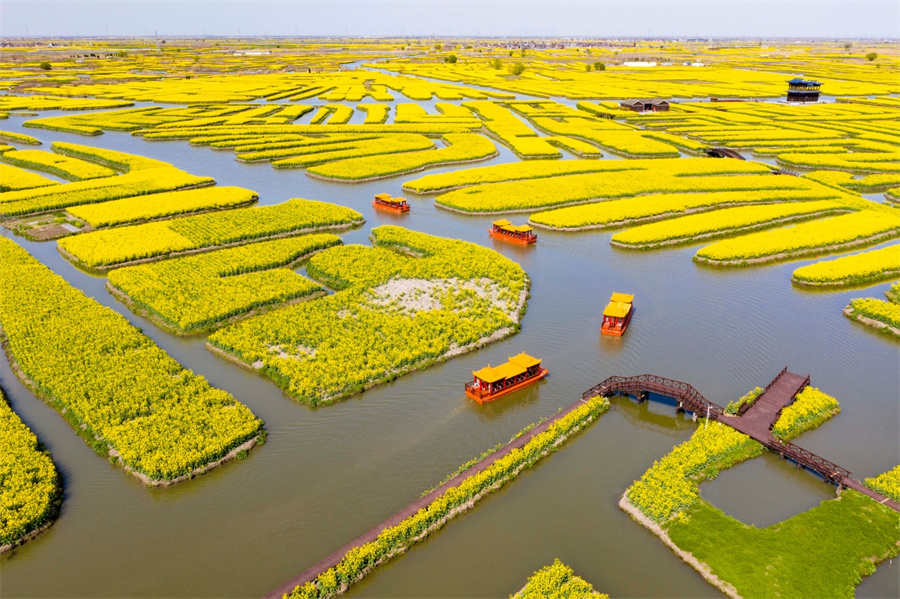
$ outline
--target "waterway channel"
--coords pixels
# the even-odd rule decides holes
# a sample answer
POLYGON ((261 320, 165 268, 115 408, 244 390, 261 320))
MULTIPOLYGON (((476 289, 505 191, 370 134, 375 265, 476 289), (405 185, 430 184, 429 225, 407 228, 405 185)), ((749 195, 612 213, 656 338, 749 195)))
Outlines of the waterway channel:
MULTIPOLYGON (((371 228, 387 223, 485 245, 520 263, 532 278, 531 296, 521 332, 507 340, 368 391, 336 405, 312 409, 288 399, 269 379, 239 368, 205 351, 203 337, 177 338, 132 313, 104 290, 105 279, 81 272, 60 256, 54 243, 17 242, 76 287, 127 317, 178 361, 234 395, 266 423, 268 442, 241 460, 170 488, 151 489, 96 455, 55 411, 34 397, 1 362, 0 379, 16 411, 51 452, 66 484, 62 513, 51 530, 1 558, 3 597, 256 597, 264 594, 410 503, 462 463, 578 398, 583 391, 609 375, 651 373, 689 382, 711 400, 722 405, 774 377, 784 366, 812 377, 812 383, 841 401, 842 414, 798 439, 798 443, 866 478, 898 464, 900 359, 897 342, 842 318, 841 309, 855 296, 881 297, 888 284, 835 292, 810 292, 790 285, 791 271, 812 259, 736 271, 699 267, 690 260, 697 247, 643 253, 610 248, 610 232, 558 233, 540 231, 537 247, 514 247, 488 238, 489 217, 466 216, 436 209, 431 198, 410 196, 411 213, 402 217, 374 212, 370 204, 374 192, 402 195, 401 184, 415 175, 362 184, 327 183, 307 177, 302 170, 275 170, 268 164, 237 164, 232 153, 193 147, 184 142, 151 142, 113 131, 93 138, 20 127, 23 117, 10 117, 3 128, 36 136, 46 144, 60 140, 126 151, 164 160, 192 173, 256 190, 263 205, 300 197, 343 204, 364 213, 366 225, 342 235, 345 243, 366 243, 371 228), (480 405, 466 399, 462 387, 474 369, 522 351, 542 358, 551 375, 546 380, 494 404, 480 405), (611 291, 635 293, 636 314, 624 338, 600 338, 601 313, 611 291)), ((720 593, 615 506, 620 495, 657 459, 690 436, 697 424, 664 402, 635 403, 617 398, 609 413, 555 454, 353 589, 350 597, 505 597, 520 588, 529 574, 557 557, 612 597, 713 597, 720 593)), ((739 466, 700 488, 704 495, 733 516, 764 527, 807 509, 835 493, 830 486, 769 456, 739 466)), ((899 564, 883 565, 857 589, 860 597, 900 597, 899 564)), ((501 145, 499 157, 466 168, 517 160, 501 145)))

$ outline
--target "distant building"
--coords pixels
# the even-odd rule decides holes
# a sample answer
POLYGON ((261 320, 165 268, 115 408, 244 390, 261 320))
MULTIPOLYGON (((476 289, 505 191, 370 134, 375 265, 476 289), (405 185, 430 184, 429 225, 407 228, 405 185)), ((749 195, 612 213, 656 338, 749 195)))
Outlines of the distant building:
POLYGON ((789 86, 786 98, 788 102, 799 102, 804 103, 813 102, 817 102, 819 98, 821 83, 816 81, 809 81, 798 77, 786 82, 790 85, 789 86))
POLYGON ((632 110, 636 112, 657 112, 668 111, 670 106, 668 101, 655 99, 650 99, 646 100, 629 100, 620 102, 620 108, 623 109, 632 110))

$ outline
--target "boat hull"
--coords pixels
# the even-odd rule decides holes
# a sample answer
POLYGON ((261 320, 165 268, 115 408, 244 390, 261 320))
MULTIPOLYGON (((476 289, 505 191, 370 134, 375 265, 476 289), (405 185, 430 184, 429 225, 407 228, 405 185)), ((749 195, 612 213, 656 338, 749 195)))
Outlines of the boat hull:
POLYGON ((608 327, 605 324, 601 326, 601 334, 604 335, 621 337, 627 329, 629 325, 631 319, 634 312, 633 306, 629 311, 625 318, 624 324, 621 329, 608 327))
POLYGON ((407 212, 411 209, 408 204, 403 206, 397 207, 388 206, 383 204, 380 204, 374 201, 373 200, 372 205, 377 209, 387 210, 392 212, 401 213, 407 212))
POLYGON ((509 236, 499 233, 495 232, 493 229, 489 229, 488 232, 491 237, 518 244, 523 245, 528 245, 536 243, 537 237, 535 236, 529 239, 522 239, 509 236))
POLYGON ((481 404, 488 403, 508 394, 523 388, 544 378, 548 373, 548 369, 541 368, 537 374, 532 377, 514 385, 492 394, 480 396, 466 389, 466 395, 471 399, 481 404))

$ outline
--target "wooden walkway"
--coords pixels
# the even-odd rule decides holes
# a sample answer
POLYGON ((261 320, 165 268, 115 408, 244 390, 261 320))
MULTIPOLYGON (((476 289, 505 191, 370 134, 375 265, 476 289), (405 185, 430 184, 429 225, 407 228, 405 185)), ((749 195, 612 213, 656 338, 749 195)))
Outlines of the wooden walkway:
POLYGON ((673 398, 679 402, 676 411, 687 410, 701 417, 709 416, 710 420, 717 420, 749 436, 782 457, 794 461, 798 467, 805 467, 820 475, 828 482, 858 491, 900 513, 900 503, 886 497, 869 488, 851 477, 850 471, 793 443, 779 439, 772 434, 771 429, 783 409, 792 403, 799 392, 810 383, 810 376, 805 377, 789 372, 786 367, 766 386, 762 394, 748 407, 742 408, 738 416, 727 415, 720 406, 707 400, 689 384, 653 375, 641 375, 630 377, 612 376, 583 393, 584 399, 598 395, 628 394, 644 400, 650 392, 673 398))
POLYGON ((791 404, 799 392, 809 384, 810 380, 809 376, 804 378, 796 374, 788 372, 786 368, 764 389, 764 392, 747 408, 740 411, 741 419, 762 429, 769 430, 775 423, 783 408, 791 404))

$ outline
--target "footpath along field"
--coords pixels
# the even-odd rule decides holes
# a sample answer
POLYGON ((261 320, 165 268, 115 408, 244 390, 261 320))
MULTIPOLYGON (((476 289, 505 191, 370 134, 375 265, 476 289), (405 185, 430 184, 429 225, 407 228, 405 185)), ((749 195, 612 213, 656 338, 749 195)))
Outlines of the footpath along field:
MULTIPOLYGON (((463 514, 488 495, 500 489, 520 474, 554 452, 572 437, 598 420, 609 408, 609 401, 605 397, 597 396, 569 407, 547 421, 530 425, 514 436, 509 442, 468 463, 437 488, 428 492, 419 500, 383 524, 369 531, 351 543, 349 550, 341 549, 278 590, 285 599, 329 599, 343 593, 391 559, 401 556, 414 545, 445 526, 450 520, 463 514)), ((556 567, 552 572, 563 577, 557 584, 573 591, 580 591, 591 585, 556 567)), ((542 581, 550 582, 545 575, 537 577, 542 581)), ((541 590, 538 582, 535 591, 541 590)))

